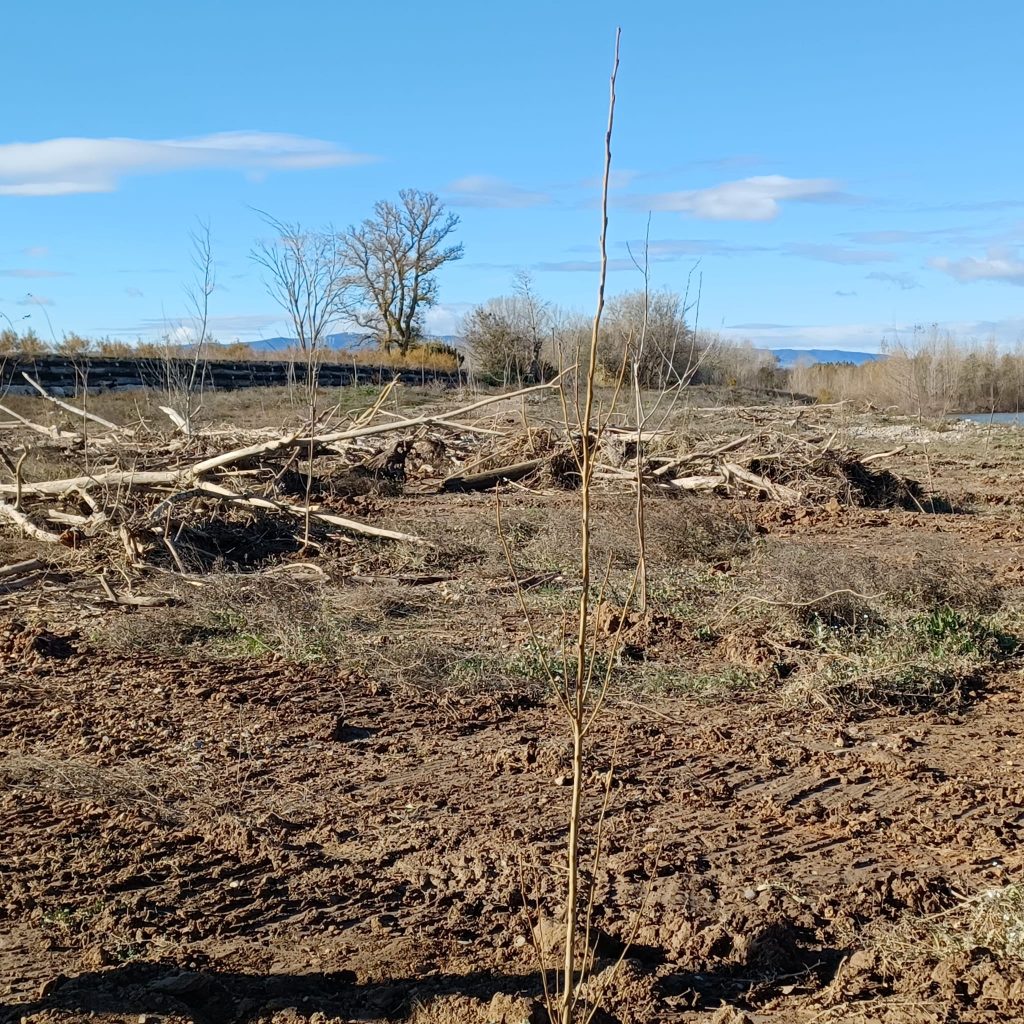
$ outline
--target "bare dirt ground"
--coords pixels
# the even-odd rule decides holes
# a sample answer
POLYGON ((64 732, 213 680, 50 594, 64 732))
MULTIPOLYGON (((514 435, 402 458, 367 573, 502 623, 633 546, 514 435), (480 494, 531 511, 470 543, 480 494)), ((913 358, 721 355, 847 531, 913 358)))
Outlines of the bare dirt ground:
MULTIPOLYGON (((567 801, 568 744, 495 538, 494 494, 436 494, 426 485, 358 498, 361 516, 435 539, 431 553, 372 541, 189 579, 162 574, 151 587, 178 599, 172 608, 117 610, 26 587, 0 598, 0 1020, 134 1022, 512 1022, 539 1020, 540 974, 527 920, 537 921, 546 964, 554 963, 567 801)), ((732 496, 694 495, 650 500, 652 613, 629 626, 596 750, 588 822, 596 824, 603 774, 613 771, 604 854, 595 874, 596 989, 605 981, 601 1021, 995 1023, 1024 1014, 1024 784, 1024 687, 1017 650, 1024 566, 1019 433, 939 429, 890 463, 926 488, 916 508, 787 505, 732 496)), ((507 490, 504 524, 542 644, 575 600, 573 492, 540 487, 507 490)), ((620 597, 634 550, 628 494, 598 497, 598 556, 620 597)), ((920 425, 868 420, 836 424, 862 453, 893 447, 920 425)), ((33 553, 12 531, 0 543, 0 564, 33 553)), ((748 423, 686 428, 727 436, 748 423)))

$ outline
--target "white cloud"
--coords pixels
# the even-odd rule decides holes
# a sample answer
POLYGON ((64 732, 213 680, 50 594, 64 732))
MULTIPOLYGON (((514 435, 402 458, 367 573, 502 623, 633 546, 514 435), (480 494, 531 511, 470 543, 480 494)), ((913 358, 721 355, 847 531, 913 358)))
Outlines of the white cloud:
POLYGON ((124 290, 126 295, 132 298, 142 298, 144 293, 139 289, 135 287, 126 287, 124 290))
POLYGON ((17 305, 24 307, 35 306, 45 306, 52 307, 56 304, 52 298, 33 294, 29 294, 17 302, 17 305))
POLYGON ((342 150, 330 142, 288 134, 256 132, 225 132, 188 139, 146 140, 127 138, 61 138, 29 143, 0 144, 0 196, 53 196, 114 191, 121 178, 133 175, 216 168, 256 172, 272 170, 299 170, 353 165, 369 162, 371 157, 342 150))
POLYGON ((24 256, 33 259, 45 258, 49 253, 48 247, 44 246, 32 246, 22 250, 24 256))
POLYGON ((514 185, 499 178, 485 175, 469 175, 453 181, 447 189, 451 206, 521 209, 546 205, 551 202, 551 197, 543 192, 533 191, 514 185))
POLYGON ((1024 262, 1014 250, 1001 248, 989 249, 986 259, 968 257, 958 260, 951 260, 944 258, 936 258, 929 261, 930 266, 947 274, 962 283, 971 283, 979 281, 994 281, 1024 286, 1024 262))
POLYGON ((865 250, 829 244, 794 243, 785 247, 786 254, 814 260, 845 265, 855 265, 894 261, 897 257, 892 253, 881 250, 865 250))
POLYGON ((426 313, 424 319, 424 331, 429 336, 449 336, 458 334, 460 323, 464 315, 474 306, 470 302, 455 302, 453 303, 440 303, 430 308, 426 313))
POLYGON ((715 220, 766 221, 774 219, 779 213, 783 201, 837 201, 843 198, 837 182, 829 179, 796 179, 778 175, 767 175, 722 183, 705 189, 664 193, 651 196, 631 197, 630 204, 659 210, 678 211, 700 219, 715 220))

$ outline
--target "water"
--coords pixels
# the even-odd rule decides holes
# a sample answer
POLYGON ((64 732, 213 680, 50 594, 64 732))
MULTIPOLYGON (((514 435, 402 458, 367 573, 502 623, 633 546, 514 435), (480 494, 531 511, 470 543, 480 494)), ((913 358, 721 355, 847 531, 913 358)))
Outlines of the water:
POLYGON ((997 413, 981 413, 959 414, 955 418, 961 421, 969 421, 985 425, 991 424, 996 425, 1024 426, 1024 412, 999 412, 997 413))

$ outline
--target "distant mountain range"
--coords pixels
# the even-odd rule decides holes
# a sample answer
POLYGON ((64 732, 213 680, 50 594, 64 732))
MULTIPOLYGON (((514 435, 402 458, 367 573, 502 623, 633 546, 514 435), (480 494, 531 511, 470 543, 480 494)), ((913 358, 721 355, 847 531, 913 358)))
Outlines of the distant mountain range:
POLYGON ((884 358, 882 354, 851 351, 820 349, 811 349, 773 348, 768 350, 773 352, 777 358, 781 367, 790 368, 801 362, 816 363, 851 363, 857 365, 884 358))
MULTIPOLYGON (((366 335, 350 332, 327 335, 326 342, 327 347, 334 350, 341 350, 357 348, 367 344, 369 340, 366 335)), ((295 338, 274 337, 246 343, 253 351, 260 352, 286 351, 298 344, 295 338)))
MULTIPOLYGON (((818 363, 850 363, 858 365, 885 357, 879 354, 855 351, 817 349, 768 348, 775 354, 781 367, 790 368, 801 362, 818 363)), ((365 347, 370 343, 367 335, 351 332, 332 334, 327 339, 327 348, 340 351, 365 347)), ((255 352, 284 352, 296 345, 294 338, 273 337, 246 343, 255 352)), ((455 336, 447 335, 437 339, 453 345, 458 340, 455 336)))

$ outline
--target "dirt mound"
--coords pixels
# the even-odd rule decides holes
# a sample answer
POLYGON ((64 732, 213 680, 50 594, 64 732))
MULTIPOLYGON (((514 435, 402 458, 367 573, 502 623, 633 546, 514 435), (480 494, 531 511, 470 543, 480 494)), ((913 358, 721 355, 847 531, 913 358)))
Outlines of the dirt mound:
POLYGON ((61 661, 74 657, 77 653, 78 634, 59 635, 40 625, 30 625, 15 618, 0 622, 0 668, 4 667, 28 670, 55 661, 61 661))
POLYGON ((651 609, 644 612, 619 606, 609 602, 603 602, 595 611, 595 623, 598 633, 612 643, 624 659, 639 661, 655 657, 663 658, 690 650, 697 644, 693 635, 692 627, 671 615, 659 613, 651 609))

